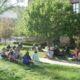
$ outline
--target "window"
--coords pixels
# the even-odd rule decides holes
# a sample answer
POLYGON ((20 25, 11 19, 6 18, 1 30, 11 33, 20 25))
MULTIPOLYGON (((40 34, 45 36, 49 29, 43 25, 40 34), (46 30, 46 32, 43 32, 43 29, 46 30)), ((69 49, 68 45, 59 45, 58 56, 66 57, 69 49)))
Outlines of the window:
POLYGON ((77 13, 79 13, 80 11, 80 3, 73 3, 73 11, 77 13))

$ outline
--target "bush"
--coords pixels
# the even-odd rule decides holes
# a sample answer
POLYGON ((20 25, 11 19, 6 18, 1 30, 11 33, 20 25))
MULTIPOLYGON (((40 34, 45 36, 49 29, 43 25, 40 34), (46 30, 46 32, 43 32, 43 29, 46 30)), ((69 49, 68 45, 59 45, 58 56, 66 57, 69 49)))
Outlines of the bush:
POLYGON ((4 43, 0 43, 0 45, 6 45, 4 43))
MULTIPOLYGON (((31 42, 27 41, 29 42, 22 42, 23 46, 24 45, 32 46, 35 42, 31 42)), ((13 42, 13 44, 18 44, 20 42, 13 42)), ((38 43, 36 43, 36 46, 40 44, 38 43)))

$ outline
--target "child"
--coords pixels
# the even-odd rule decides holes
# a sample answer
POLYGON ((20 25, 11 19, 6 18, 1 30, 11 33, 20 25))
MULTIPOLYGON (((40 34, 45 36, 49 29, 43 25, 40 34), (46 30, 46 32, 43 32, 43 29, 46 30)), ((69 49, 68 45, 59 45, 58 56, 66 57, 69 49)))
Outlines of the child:
POLYGON ((33 55, 33 61, 39 61, 39 56, 37 51, 35 51, 33 55))

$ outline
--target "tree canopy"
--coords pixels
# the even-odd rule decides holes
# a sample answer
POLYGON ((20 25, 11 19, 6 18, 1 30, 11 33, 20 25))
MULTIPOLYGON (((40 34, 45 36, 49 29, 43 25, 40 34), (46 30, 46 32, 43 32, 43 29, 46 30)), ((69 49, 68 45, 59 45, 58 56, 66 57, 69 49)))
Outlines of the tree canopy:
POLYGON ((35 35, 44 36, 42 37, 46 38, 47 42, 48 40, 51 41, 52 41, 54 37, 61 36, 69 36, 73 37, 73 36, 78 34, 79 30, 78 32, 79 28, 79 14, 74 13, 72 7, 72 3, 71 5, 70 0, 44 0, 46 1, 42 0, 33 0, 32 4, 27 8, 26 9, 23 16, 23 21, 24 25, 23 29, 24 29, 23 31, 28 35, 35 35))
POLYGON ((1 14, 6 11, 12 8, 13 8, 13 6, 9 4, 8 5, 8 0, 1 0, 0 3, 0 14, 1 14))

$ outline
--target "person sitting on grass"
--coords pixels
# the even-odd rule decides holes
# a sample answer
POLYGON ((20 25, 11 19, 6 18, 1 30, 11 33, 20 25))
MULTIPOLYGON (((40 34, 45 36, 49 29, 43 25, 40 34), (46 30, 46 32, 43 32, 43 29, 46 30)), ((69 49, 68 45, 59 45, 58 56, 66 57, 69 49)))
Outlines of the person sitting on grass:
POLYGON ((32 58, 34 60, 32 61, 37 61, 38 63, 39 59, 39 55, 37 51, 35 51, 32 58))
POLYGON ((28 51, 27 51, 25 55, 23 57, 23 63, 27 65, 30 65, 32 62, 31 58, 28 51))
POLYGON ((6 48, 8 49, 6 50, 8 50, 12 49, 11 48, 10 44, 9 46, 8 44, 6 48))
POLYGON ((1 54, 1 56, 4 60, 6 57, 6 53, 5 55, 6 50, 7 49, 3 48, 1 54))
POLYGON ((17 48, 16 48, 13 53, 14 59, 18 59, 19 57, 19 53, 17 48))
POLYGON ((10 51, 8 55, 8 60, 11 61, 15 61, 13 54, 13 49, 10 49, 10 51))
POLYGON ((16 48, 16 46, 15 46, 12 47, 14 51, 16 48))
POLYGON ((36 49, 36 45, 34 44, 33 43, 32 50, 35 50, 36 49))
POLYGON ((77 53, 77 60, 80 61, 80 49, 77 53))
POLYGON ((5 50, 6 60, 8 57, 8 55, 10 51, 7 49, 5 50))
POLYGON ((78 54, 78 48, 75 48, 73 51, 72 56, 71 54, 72 58, 76 59, 78 54))
POLYGON ((53 51, 50 47, 47 52, 47 56, 50 60, 51 58, 52 60, 54 52, 53 51))

